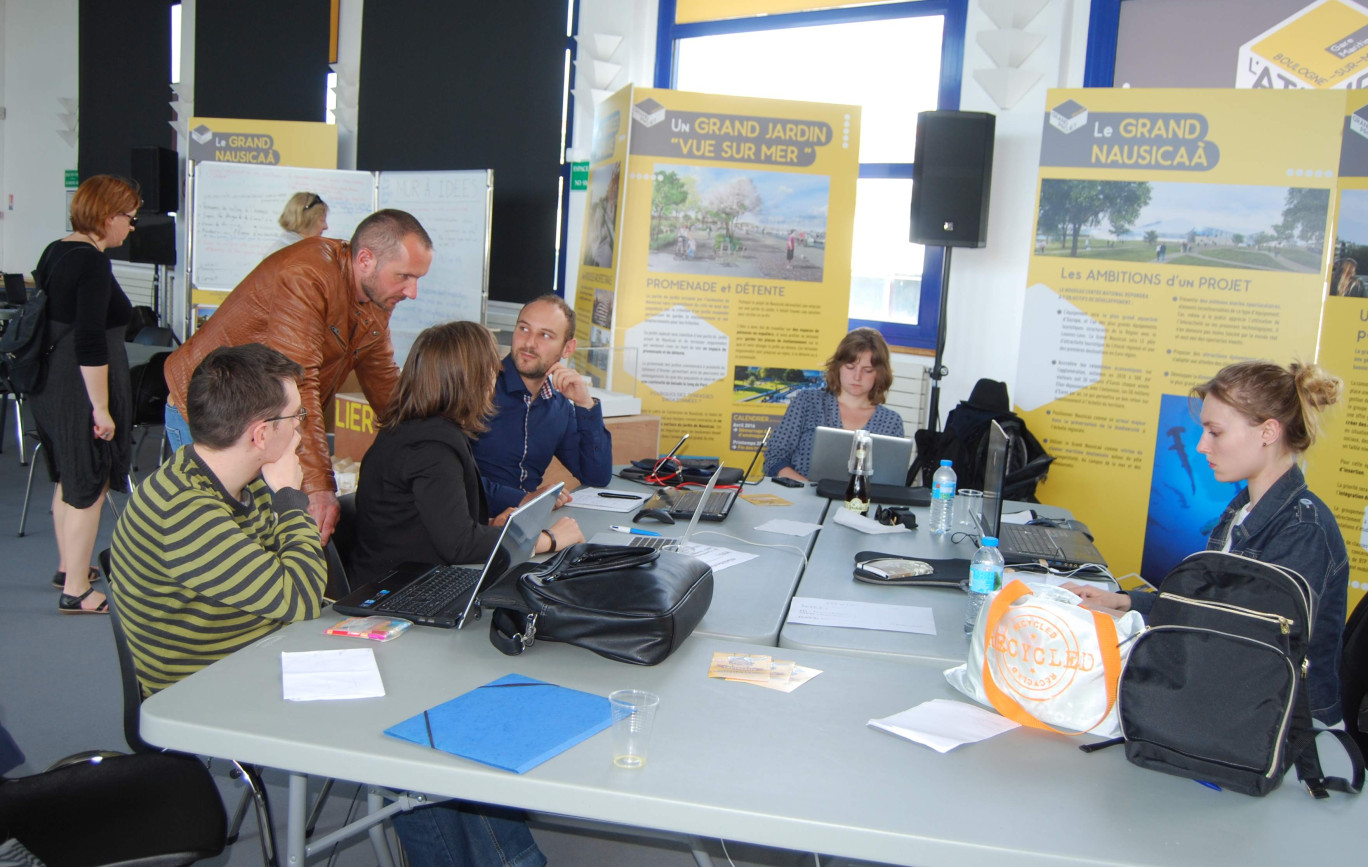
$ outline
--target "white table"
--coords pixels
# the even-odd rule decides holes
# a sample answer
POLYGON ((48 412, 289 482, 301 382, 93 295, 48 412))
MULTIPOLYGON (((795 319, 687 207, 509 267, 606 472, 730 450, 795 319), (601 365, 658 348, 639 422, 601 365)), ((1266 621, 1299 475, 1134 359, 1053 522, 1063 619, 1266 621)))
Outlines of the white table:
POLYGON ((151 744, 285 769, 292 776, 288 865, 303 864, 303 773, 594 820, 919 867, 1098 863, 1146 865, 1264 865, 1352 863, 1362 856, 1368 798, 1341 796, 1317 803, 1292 779, 1263 800, 1208 789, 1192 781, 1132 767, 1119 748, 1084 756, 1073 739, 1023 728, 945 755, 867 727, 865 723, 933 698, 958 698, 935 667, 799 650, 785 656, 825 672, 790 695, 705 677, 714 650, 761 652, 762 648, 695 636, 662 665, 642 669, 604 660, 576 647, 541 643, 515 660, 491 648, 483 622, 461 632, 418 628, 383 646, 322 636, 329 617, 288 627, 144 702, 141 733, 151 744), (613 768, 607 734, 599 734, 523 775, 504 772, 382 735, 383 728, 511 671, 603 695, 622 686, 649 689, 663 696, 648 766, 639 772, 613 768), (281 700, 280 651, 328 648, 374 646, 388 696, 374 700, 290 703, 281 700))
MULTIPOLYGON (((887 535, 869 535, 834 522, 838 503, 828 514, 795 596, 931 608, 936 628, 936 636, 874 630, 811 625, 784 622, 777 645, 784 648, 846 653, 950 666, 965 662, 968 644, 962 629, 967 597, 958 587, 878 586, 853 580, 854 554, 865 550, 924 560, 962 559, 965 578, 968 562, 977 550, 974 540, 962 534, 932 535, 928 507, 914 507, 919 529, 887 535)), ((1068 512, 1057 507, 1012 502, 1004 510, 1007 514, 1027 508, 1055 517, 1068 517, 1068 512)))

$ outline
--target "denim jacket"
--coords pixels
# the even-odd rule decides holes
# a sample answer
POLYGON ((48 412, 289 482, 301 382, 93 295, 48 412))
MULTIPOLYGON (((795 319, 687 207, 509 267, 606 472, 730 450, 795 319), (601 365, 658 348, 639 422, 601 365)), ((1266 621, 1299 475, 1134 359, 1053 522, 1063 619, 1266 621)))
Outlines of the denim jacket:
MULTIPOLYGON (((1349 565, 1344 539, 1328 506, 1308 489, 1302 471, 1295 465, 1272 485, 1239 526, 1230 527, 1237 513, 1250 501, 1247 487, 1230 502, 1208 540, 1207 550, 1223 550, 1227 535, 1232 535, 1230 552, 1294 570, 1306 579, 1315 595, 1312 639, 1309 649, 1308 697, 1314 718, 1331 725, 1341 719, 1339 671, 1346 612, 1349 565)), ((1153 605, 1155 594, 1131 593, 1132 607, 1146 616, 1153 605)))

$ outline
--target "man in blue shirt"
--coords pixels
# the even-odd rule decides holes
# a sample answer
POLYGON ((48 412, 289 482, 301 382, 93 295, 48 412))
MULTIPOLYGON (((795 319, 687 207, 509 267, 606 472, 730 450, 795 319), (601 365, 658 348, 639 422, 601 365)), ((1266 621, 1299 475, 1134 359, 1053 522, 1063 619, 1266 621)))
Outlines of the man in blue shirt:
MULTIPOLYGON (((600 404, 591 397, 587 380, 563 363, 575 350, 575 312, 561 297, 549 294, 538 297, 524 306, 515 325, 509 356, 505 357, 495 390, 495 416, 489 420, 490 430, 477 439, 474 450, 492 516, 521 503, 537 492, 553 455, 584 485, 605 486, 610 480, 612 472, 611 436, 605 428, 600 404)), ((569 500, 564 494, 557 507, 569 500)))

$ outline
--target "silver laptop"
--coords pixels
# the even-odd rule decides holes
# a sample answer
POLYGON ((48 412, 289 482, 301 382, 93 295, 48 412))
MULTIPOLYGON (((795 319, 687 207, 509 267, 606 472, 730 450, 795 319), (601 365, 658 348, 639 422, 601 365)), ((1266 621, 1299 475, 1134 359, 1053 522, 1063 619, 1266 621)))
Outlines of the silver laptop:
POLYGON ((381 579, 362 586, 334 604, 335 612, 354 615, 385 615, 407 619, 417 624, 447 628, 463 626, 480 591, 494 583, 513 567, 530 559, 535 551, 536 540, 547 522, 564 483, 553 486, 512 513, 505 523, 498 541, 483 569, 473 567, 408 563, 400 566, 381 579))
MULTIPOLYGON (((613 532, 597 533, 589 542, 597 544, 627 545, 634 547, 647 547, 675 551, 686 554, 692 554, 696 550, 692 545, 692 539, 705 509, 696 508, 683 537, 677 538, 662 536, 651 536, 631 535, 624 540, 623 535, 613 532)), ((705 503, 713 492, 725 464, 719 462, 717 469, 710 478, 703 492, 700 502, 705 503)))
MULTIPOLYGON (((838 480, 844 483, 850 478, 849 458, 854 431, 837 428, 818 426, 815 431, 810 470, 808 474, 809 481, 838 480)), ((872 434, 874 472, 870 480, 872 484, 906 487, 908 469, 911 463, 914 445, 912 439, 872 434)))

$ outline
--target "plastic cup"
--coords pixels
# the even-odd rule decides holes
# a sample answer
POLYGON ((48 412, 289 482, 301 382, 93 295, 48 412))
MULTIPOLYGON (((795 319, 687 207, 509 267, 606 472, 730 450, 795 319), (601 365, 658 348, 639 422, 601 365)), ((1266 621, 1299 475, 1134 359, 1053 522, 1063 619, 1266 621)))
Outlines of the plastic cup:
POLYGON ((613 762, 618 768, 637 769, 644 767, 648 757, 648 749, 656 711, 660 700, 656 694, 640 690, 626 689, 613 692, 609 696, 612 718, 613 762))
POLYGON ((968 489, 960 489, 956 494, 953 505, 953 516, 952 525, 956 529, 978 534, 983 515, 983 491, 968 489))

